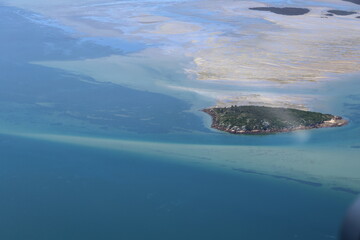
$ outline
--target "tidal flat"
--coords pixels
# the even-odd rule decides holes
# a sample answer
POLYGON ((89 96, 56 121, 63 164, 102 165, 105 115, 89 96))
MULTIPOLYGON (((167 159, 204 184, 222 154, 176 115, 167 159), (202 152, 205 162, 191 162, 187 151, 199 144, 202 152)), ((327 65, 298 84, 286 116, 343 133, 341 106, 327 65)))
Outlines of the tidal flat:
POLYGON ((323 18, 331 9, 359 12, 360 7, 350 1, 294 1, 290 4, 282 1, 155 1, 112 1, 108 0, 46 1, 3 0, 0 8, 1 28, 0 85, 0 114, 1 182, 0 187, 3 225, 0 236, 5 239, 128 239, 132 240, 155 239, 295 239, 314 240, 336 238, 343 212, 360 191, 359 161, 360 125, 359 44, 359 23, 354 16, 335 16, 323 18), (258 105, 270 107, 288 107, 343 116, 350 124, 341 128, 321 129, 267 136, 243 136, 226 134, 210 128, 211 118, 200 110, 212 106, 224 107, 232 105, 258 105), (248 9, 260 7, 289 8, 305 8, 310 10, 307 14, 291 16, 248 9), (265 226, 259 234, 258 226, 265 226))

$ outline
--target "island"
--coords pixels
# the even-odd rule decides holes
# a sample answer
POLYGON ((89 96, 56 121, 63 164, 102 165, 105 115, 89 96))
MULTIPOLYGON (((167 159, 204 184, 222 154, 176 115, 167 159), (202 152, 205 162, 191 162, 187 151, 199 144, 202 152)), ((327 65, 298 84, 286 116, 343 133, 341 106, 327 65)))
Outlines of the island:
POLYGON ((264 11, 268 11, 277 14, 291 16, 303 15, 309 13, 310 11, 309 9, 305 8, 286 7, 253 7, 248 9, 251 9, 249 10, 264 11))
POLYGON ((358 13, 354 11, 350 11, 336 10, 328 10, 327 12, 331 14, 333 14, 343 16, 352 15, 358 13))
POLYGON ((341 117, 328 114, 324 114, 320 113, 289 108, 280 108, 260 106, 233 106, 229 107, 214 107, 201 110, 212 117, 212 123, 211 127, 216 129, 234 134, 266 134, 284 132, 317 128, 334 127, 338 127, 346 125, 349 122, 341 117))

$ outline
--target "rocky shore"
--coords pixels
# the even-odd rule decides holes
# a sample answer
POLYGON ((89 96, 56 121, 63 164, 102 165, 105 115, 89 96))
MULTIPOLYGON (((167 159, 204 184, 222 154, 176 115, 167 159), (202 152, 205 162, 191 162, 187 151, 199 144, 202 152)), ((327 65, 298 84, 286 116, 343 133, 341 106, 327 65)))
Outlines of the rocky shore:
MULTIPOLYGON (((226 110, 231 108, 209 108, 201 110, 208 114, 212 117, 212 122, 211 127, 218 130, 234 134, 269 134, 285 132, 289 132, 301 130, 305 130, 319 128, 340 127, 348 124, 348 121, 339 116, 332 115, 328 114, 323 114, 321 115, 326 116, 325 120, 319 121, 315 121, 312 123, 302 124, 298 122, 305 122, 303 121, 296 121, 299 119, 292 119, 291 118, 292 122, 288 121, 284 124, 282 123, 277 125, 288 125, 285 127, 280 127, 270 123, 274 121, 269 120, 269 116, 266 117, 266 119, 255 119, 258 122, 262 122, 261 126, 254 124, 245 124, 241 125, 235 123, 235 120, 224 120, 224 116, 226 116, 226 110), (225 110, 225 114, 219 114, 219 110, 225 110)), ((236 116, 236 120, 241 119, 248 123, 254 122, 254 116, 248 117, 243 112, 239 112, 238 116, 236 116)), ((262 108, 266 110, 273 109, 268 107, 244 106, 249 109, 256 108, 262 108)), ((274 115, 275 116, 271 116, 275 121, 277 124, 279 121, 278 116, 274 115)), ((303 112, 307 112, 308 111, 304 111, 284 108, 283 111, 292 110, 303 112)), ((320 114, 320 113, 308 112, 309 113, 320 114)), ((240 109, 242 107, 236 107, 240 109)))

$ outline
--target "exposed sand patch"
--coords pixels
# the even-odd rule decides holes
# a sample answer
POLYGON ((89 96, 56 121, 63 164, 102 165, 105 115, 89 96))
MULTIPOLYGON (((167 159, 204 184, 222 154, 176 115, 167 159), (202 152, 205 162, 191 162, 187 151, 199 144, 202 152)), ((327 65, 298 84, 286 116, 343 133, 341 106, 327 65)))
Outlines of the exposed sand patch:
POLYGON ((238 36, 216 37, 209 38, 205 43, 206 49, 201 49, 193 54, 197 67, 193 70, 200 80, 260 81, 264 80, 282 83, 288 83, 306 81, 316 81, 327 78, 330 73, 343 73, 356 72, 360 67, 359 43, 360 35, 360 26, 357 20, 348 18, 321 18, 321 12, 327 8, 313 8, 309 14, 298 16, 287 16, 266 12, 257 11, 249 12, 248 7, 263 6, 265 5, 252 2, 235 2, 229 1, 224 3, 215 2, 207 8, 216 9, 224 16, 242 16, 263 19, 273 23, 272 25, 263 25, 260 29, 255 25, 251 25, 236 32, 238 36))
POLYGON ((172 22, 164 23, 156 27, 157 28, 149 32, 149 33, 162 34, 185 34, 195 32, 200 30, 202 28, 199 26, 194 24, 183 22, 176 21, 172 22))
MULTIPOLYGON (((193 59, 193 65, 182 66, 182 70, 200 80, 209 82, 215 81, 238 86, 261 88, 266 85, 276 88, 287 88, 283 85, 296 85, 299 89, 305 87, 319 88, 318 82, 326 81, 335 74, 351 73, 360 70, 360 26, 357 18, 342 16, 325 17, 325 13, 332 8, 325 6, 340 4, 333 0, 317 0, 305 4, 301 1, 294 1, 293 7, 310 8, 310 13, 298 16, 286 16, 269 12, 248 10, 253 7, 269 7, 270 5, 255 1, 211 0, 180 2, 143 2, 95 0, 91 1, 80 0, 71 2, 55 0, 50 3, 43 0, 34 1, 14 0, 6 3, 31 9, 57 20, 61 23, 73 27, 82 36, 126 38, 132 40, 140 40, 146 43, 161 45, 160 50, 176 55, 184 54, 193 59)), ((221 104, 228 102, 223 93, 219 93, 217 101, 221 104)), ((346 7, 357 8, 355 4, 348 2, 340 2, 346 7)), ((137 79, 136 66, 131 66, 129 70, 135 73, 132 79, 137 79)), ((298 98, 297 106, 304 105, 308 100, 298 98)), ((233 98, 231 102, 235 102, 243 96, 228 94, 233 98)), ((133 80, 124 83, 128 86, 134 86, 133 80)), ((181 86, 185 89, 192 89, 192 86, 181 86)), ((151 64, 152 60, 147 60, 147 64, 151 64)), ((257 96, 252 102, 258 102, 257 96)), ((124 81, 118 83, 123 85, 124 81)), ((289 102, 284 102, 284 106, 289 102)))
POLYGON ((141 16, 137 16, 133 17, 136 21, 140 23, 147 24, 163 22, 169 20, 170 20, 170 18, 162 16, 148 15, 139 15, 141 16))
POLYGON ((317 97, 313 95, 293 94, 290 95, 283 93, 272 94, 268 92, 263 92, 259 91, 255 93, 244 90, 239 93, 239 91, 224 90, 216 89, 214 86, 214 89, 208 89, 191 87, 175 86, 170 85, 169 88, 182 90, 183 91, 193 92, 199 95, 216 100, 216 107, 224 107, 232 105, 257 105, 273 107, 286 107, 298 109, 303 110, 308 110, 307 105, 317 97))

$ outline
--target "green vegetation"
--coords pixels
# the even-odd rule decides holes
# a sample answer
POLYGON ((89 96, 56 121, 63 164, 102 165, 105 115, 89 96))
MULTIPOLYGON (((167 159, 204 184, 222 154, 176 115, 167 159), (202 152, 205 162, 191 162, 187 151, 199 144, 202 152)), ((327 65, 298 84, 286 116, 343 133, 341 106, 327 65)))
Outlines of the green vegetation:
POLYGON ((283 108, 277 108, 258 106, 232 106, 227 108, 211 108, 203 110, 213 117, 213 122, 212 127, 222 130, 235 133, 260 132, 278 132, 289 131, 299 129, 304 129, 322 127, 321 124, 335 118, 340 118, 329 114, 324 114, 316 112, 304 111, 295 109, 283 108))

